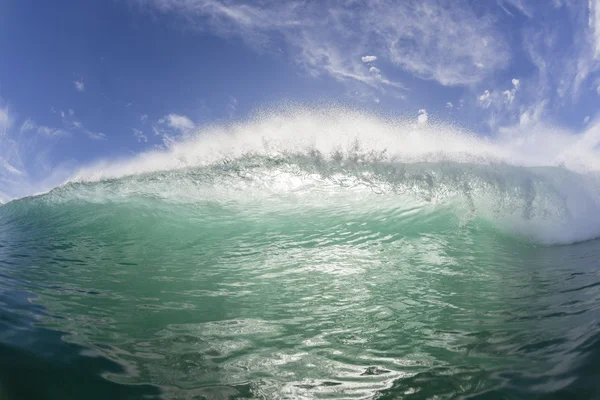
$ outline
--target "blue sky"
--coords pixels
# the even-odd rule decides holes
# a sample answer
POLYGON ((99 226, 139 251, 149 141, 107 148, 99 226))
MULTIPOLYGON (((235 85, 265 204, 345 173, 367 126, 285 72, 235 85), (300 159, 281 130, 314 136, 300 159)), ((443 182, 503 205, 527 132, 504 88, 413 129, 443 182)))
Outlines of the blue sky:
POLYGON ((155 148, 166 148, 184 134, 204 125, 242 119, 259 109, 284 102, 334 102, 387 114, 456 124, 489 136, 505 129, 530 129, 533 125, 565 129, 576 135, 594 122, 600 103, 600 5, 595 0, 393 1, 313 1, 119 0, 60 1, 0 0, 0 201, 34 192, 41 182, 53 180, 99 158, 117 158, 155 148))

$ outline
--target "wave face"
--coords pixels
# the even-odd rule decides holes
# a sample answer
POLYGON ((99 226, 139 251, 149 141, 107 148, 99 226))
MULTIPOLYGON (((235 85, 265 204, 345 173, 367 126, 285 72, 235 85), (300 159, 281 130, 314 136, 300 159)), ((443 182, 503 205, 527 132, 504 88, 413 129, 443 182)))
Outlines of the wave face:
POLYGON ((285 111, 233 126, 211 128, 172 146, 168 151, 147 153, 133 159, 99 163, 77 172, 69 182, 45 194, 13 201, 0 207, 0 395, 4 398, 267 398, 449 398, 475 396, 494 398, 535 398, 549 395, 591 397, 600 390, 596 378, 600 337, 597 263, 600 249, 600 190, 593 132, 579 139, 550 132, 544 138, 547 146, 539 147, 536 135, 483 139, 447 127, 419 126, 341 110, 311 111, 285 111), (36 367, 46 374, 31 374, 36 367))

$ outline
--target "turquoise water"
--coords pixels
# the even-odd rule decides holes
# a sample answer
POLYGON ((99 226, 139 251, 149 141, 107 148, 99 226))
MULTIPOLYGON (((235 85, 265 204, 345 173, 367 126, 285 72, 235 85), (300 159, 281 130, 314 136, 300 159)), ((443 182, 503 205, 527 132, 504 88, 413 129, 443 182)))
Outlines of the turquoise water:
MULTIPOLYGON (((599 397, 600 329, 600 211, 597 173, 548 163, 502 161, 506 148, 462 136, 440 137, 420 130, 395 145, 375 122, 345 117, 324 130, 333 139, 306 148, 274 141, 273 137, 291 138, 321 122, 302 119, 287 125, 280 119, 270 120, 271 138, 258 126, 247 136, 218 137, 218 145, 203 137, 197 147, 188 142, 170 152, 148 153, 135 160, 93 165, 68 182, 45 194, 14 200, 0 207, 0 399, 201 399, 252 398, 275 399, 351 398, 454 399, 590 399, 599 397), (340 130, 353 135, 367 126, 380 133, 376 140, 342 141, 340 130), (245 152, 231 146, 246 137, 245 152), (409 155, 389 149, 410 149, 409 155)), ((299 135, 303 146, 312 139, 299 135)))
MULTIPOLYGON (((251 157, 212 166, 138 175, 92 183, 71 183, 43 195, 17 200, 0 207, 0 388, 3 398, 407 398, 592 398, 599 393, 597 376, 600 357, 599 270, 600 244, 596 239, 569 245, 551 245, 548 230, 559 222, 566 200, 557 189, 559 184, 585 184, 583 176, 558 168, 531 168, 450 163, 328 162, 309 157, 283 158, 251 157)), ((562 240, 566 232, 560 230, 553 237, 562 240)))

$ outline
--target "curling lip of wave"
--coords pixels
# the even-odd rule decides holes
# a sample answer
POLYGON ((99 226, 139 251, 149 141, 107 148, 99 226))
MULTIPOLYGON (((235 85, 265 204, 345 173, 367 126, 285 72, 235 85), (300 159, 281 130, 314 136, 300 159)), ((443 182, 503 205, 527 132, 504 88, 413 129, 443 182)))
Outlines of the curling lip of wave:
POLYGON ((79 208, 99 203, 109 207, 132 207, 166 215, 186 209, 203 219, 217 208, 228 210, 242 220, 249 217, 253 220, 302 213, 307 218, 328 216, 335 219, 341 210, 362 220, 371 221, 376 230, 412 231, 418 229, 431 234, 447 234, 447 229, 465 226, 476 220, 485 221, 483 230, 489 225, 511 236, 523 237, 541 244, 565 244, 587 240, 600 236, 600 223, 597 184, 585 175, 554 167, 518 167, 502 164, 494 165, 439 162, 395 163, 351 158, 326 161, 315 155, 311 156, 266 157, 258 156, 241 158, 225 164, 135 175, 96 182, 75 182, 56 189, 41 197, 24 199, 14 206, 26 215, 29 207, 41 206, 43 210, 53 212, 68 209, 76 213, 79 208), (427 222, 431 217, 438 222, 432 225, 427 222), (426 219, 417 222, 415 216, 426 219))
POLYGON ((600 237, 600 188, 597 170, 594 131, 577 138, 550 132, 545 135, 513 136, 505 135, 494 141, 442 126, 421 126, 338 109, 322 111, 297 110, 263 116, 247 123, 207 129, 174 145, 166 151, 145 153, 129 160, 99 163, 81 170, 69 180, 72 184, 52 192, 48 198, 77 198, 97 202, 96 197, 115 198, 149 196, 178 202, 226 201, 243 202, 243 197, 269 196, 275 193, 306 197, 301 200, 320 203, 327 202, 323 194, 336 193, 348 197, 348 190, 365 190, 387 197, 375 201, 381 208, 402 207, 401 203, 416 199, 431 204, 452 204, 456 212, 490 221, 500 230, 546 244, 566 244, 600 237), (544 137, 547 146, 537 146, 544 137))

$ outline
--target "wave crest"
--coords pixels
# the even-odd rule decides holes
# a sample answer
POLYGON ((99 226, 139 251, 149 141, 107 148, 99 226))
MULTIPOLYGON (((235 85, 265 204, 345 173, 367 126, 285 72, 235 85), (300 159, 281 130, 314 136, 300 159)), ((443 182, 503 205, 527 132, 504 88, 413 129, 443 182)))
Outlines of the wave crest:
POLYGON ((460 222, 483 220, 506 233, 546 244, 571 243, 600 237, 600 185, 593 131, 584 137, 572 138, 556 133, 521 135, 507 134, 492 140, 447 126, 433 125, 424 126, 341 109, 310 110, 294 109, 259 115, 249 122, 205 129, 176 143, 166 151, 153 151, 125 160, 99 162, 78 171, 65 186, 43 197, 45 202, 54 204, 77 200, 90 203, 131 201, 141 198, 157 199, 165 204, 236 204, 238 209, 283 213, 343 209, 347 212, 359 207, 383 215, 393 210, 418 209, 451 209, 460 222), (537 146, 542 139, 546 146, 537 146))

